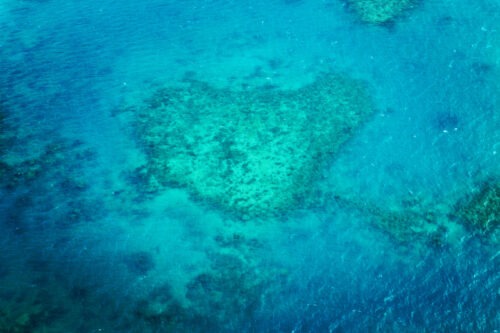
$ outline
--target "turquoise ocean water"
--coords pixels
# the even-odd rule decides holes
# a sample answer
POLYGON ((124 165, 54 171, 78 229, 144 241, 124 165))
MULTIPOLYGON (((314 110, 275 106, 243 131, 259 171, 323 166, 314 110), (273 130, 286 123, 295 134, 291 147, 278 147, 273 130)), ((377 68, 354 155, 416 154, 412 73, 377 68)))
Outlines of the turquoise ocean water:
MULTIPOLYGON (((500 6, 499 0, 420 0, 384 24, 361 21, 353 1, 331 0, 184 0, 117 1, 5 0, 0 5, 0 332, 497 332, 500 328, 499 220, 500 216, 500 6), (261 138, 281 102, 316 110, 310 97, 323 73, 334 74, 366 92, 361 97, 353 87, 345 90, 350 102, 367 97, 372 111, 368 117, 338 134, 340 144, 330 153, 311 159, 271 147, 285 131, 295 146, 308 145, 305 153, 335 146, 335 135, 318 143, 303 133, 328 132, 329 122, 310 132, 314 119, 307 119, 285 130, 286 120, 269 130, 276 138, 261 138), (254 152, 277 152, 283 169, 309 161, 291 176, 306 180, 278 188, 267 201, 239 187, 245 176, 210 177, 211 155, 221 169, 238 162, 238 156, 262 156, 254 152), (273 203, 282 195, 293 203, 273 214, 253 214, 252 208, 273 203), (238 125, 245 108, 256 113, 259 100, 266 115, 255 116, 253 125, 238 125), (235 141, 247 137, 257 140, 250 152, 234 152, 235 141), (222 139, 213 133, 226 126, 239 134, 222 139), (227 143, 231 154, 219 157, 219 148, 227 143), (207 167, 196 162, 199 155, 208 156, 207 167), (241 209, 234 193, 248 201, 241 209), (208 190, 220 183, 224 191, 208 190)), ((287 183, 282 179, 265 182, 258 176, 283 174, 263 158, 246 172, 258 175, 248 182, 287 183)), ((290 107, 288 111, 291 118, 303 109, 290 107)), ((330 104, 335 105, 338 91, 333 91, 330 104)))

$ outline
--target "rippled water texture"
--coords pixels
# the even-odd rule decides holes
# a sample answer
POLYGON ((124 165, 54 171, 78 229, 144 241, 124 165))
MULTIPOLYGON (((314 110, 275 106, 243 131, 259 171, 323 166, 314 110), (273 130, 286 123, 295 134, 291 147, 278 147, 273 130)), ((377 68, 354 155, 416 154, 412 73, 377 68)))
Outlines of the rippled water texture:
POLYGON ((418 332, 497 332, 500 328, 499 222, 500 216, 500 9, 499 0, 455 1, 405 0, 129 1, 1 1, 0 7, 0 332, 418 332))

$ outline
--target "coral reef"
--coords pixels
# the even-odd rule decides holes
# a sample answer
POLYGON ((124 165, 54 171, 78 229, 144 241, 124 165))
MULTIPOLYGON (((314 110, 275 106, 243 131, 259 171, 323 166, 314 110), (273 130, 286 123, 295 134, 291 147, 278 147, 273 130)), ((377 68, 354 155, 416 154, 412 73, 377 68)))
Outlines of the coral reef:
POLYGON ((235 327, 246 327, 263 303, 271 285, 275 288, 280 288, 288 278, 288 272, 275 266, 269 267, 263 264, 262 245, 256 238, 248 238, 240 234, 236 233, 231 235, 217 235, 215 240, 219 247, 214 251, 209 253, 210 266, 196 274, 187 282, 183 299, 176 297, 171 286, 167 283, 154 289, 137 303, 132 320, 140 319, 155 330, 173 332, 233 332, 235 327))
POLYGON ((496 180, 488 180, 481 184, 478 191, 471 194, 468 198, 461 201, 457 204, 457 216, 464 222, 466 226, 483 234, 489 234, 495 232, 500 223, 500 181, 496 180))
POLYGON ((46 228, 50 225, 59 228, 65 228, 80 223, 94 221, 99 217, 96 201, 101 201, 102 197, 88 199, 94 195, 88 195, 89 182, 83 175, 84 167, 92 166, 95 158, 95 152, 81 141, 62 137, 50 126, 37 124, 23 116, 19 107, 12 103, 9 108, 0 102, 0 191, 5 193, 4 219, 0 221, 11 228, 17 234, 36 228, 46 228))
POLYGON ((24 295, 22 299, 16 299, 16 301, 10 302, 2 302, 2 306, 0 310, 0 331, 5 332, 19 333, 31 331, 34 327, 40 327, 42 322, 47 322, 47 313, 40 301, 36 299, 37 295, 24 295))
POLYGON ((15 270, 10 270, 10 274, 2 277, 2 289, 0 292, 0 332, 12 333, 37 332, 51 331, 57 331, 57 324, 63 317, 71 312, 62 299, 64 296, 64 289, 43 273, 27 270, 23 270, 24 276, 19 276, 15 270), (38 284, 42 281, 47 284, 43 287, 38 284), (52 288, 46 288, 49 283, 52 288))
POLYGON ((402 197, 400 201, 386 207, 345 194, 341 195, 337 194, 333 195, 333 199, 339 207, 359 212, 361 216, 366 217, 369 223, 389 236, 398 243, 414 246, 426 244, 432 247, 442 247, 456 244, 460 239, 468 234, 480 235, 482 240, 487 240, 497 244, 499 238, 500 212, 500 183, 497 178, 493 177, 481 181, 476 190, 466 194, 458 193, 460 200, 449 199, 449 201, 435 202, 432 198, 421 195, 406 198, 402 197))
POLYGON ((386 234, 394 241, 401 245, 414 246, 424 244, 437 248, 448 245, 451 240, 447 238, 447 233, 455 227, 447 217, 448 210, 446 205, 440 205, 423 198, 402 199, 401 202, 396 203, 389 207, 384 207, 368 201, 346 196, 340 196, 336 195, 334 198, 335 202, 341 207, 356 211, 366 218, 371 225, 386 234))
POLYGON ((372 113, 371 102, 364 86, 360 82, 331 74, 323 74, 311 84, 292 91, 258 89, 247 91, 232 91, 228 89, 217 89, 198 81, 188 81, 187 87, 179 88, 168 87, 156 90, 144 105, 136 107, 136 120, 135 125, 137 137, 147 156, 147 172, 141 173, 155 179, 147 183, 186 187, 197 196, 229 211, 244 219, 275 216, 302 203, 311 189, 311 184, 320 177, 320 170, 339 148, 372 113))
POLYGON ((110 313, 105 309, 98 309, 85 303, 85 289, 73 286, 74 279, 58 273, 72 265, 59 249, 69 247, 69 239, 75 240, 75 228, 102 218, 106 211, 102 194, 91 194, 89 182, 84 173, 93 166, 95 155, 89 146, 78 140, 63 137, 49 126, 39 125, 23 115, 23 108, 13 103, 8 108, 0 109, 0 193, 2 197, 2 216, 0 220, 8 254, 3 257, 0 272, 0 332, 35 332, 92 331, 93 320, 104 313, 110 313), (11 235, 15 236, 10 246, 11 235), (39 249, 33 252, 31 248, 39 249))
POLYGON ((412 7, 416 1, 413 0, 347 0, 348 5, 357 13, 362 21, 374 24, 382 24, 391 21, 396 17, 402 14, 406 10, 412 7))
POLYGON ((187 286, 188 291, 186 295, 190 303, 190 310, 200 314, 204 314, 204 317, 213 321, 213 326, 224 326, 231 322, 240 323, 257 310, 260 303, 260 299, 264 291, 265 282, 269 280, 269 276, 259 274, 257 268, 247 264, 244 259, 236 255, 227 253, 218 253, 214 259, 215 266, 212 271, 200 274, 193 279, 187 286))

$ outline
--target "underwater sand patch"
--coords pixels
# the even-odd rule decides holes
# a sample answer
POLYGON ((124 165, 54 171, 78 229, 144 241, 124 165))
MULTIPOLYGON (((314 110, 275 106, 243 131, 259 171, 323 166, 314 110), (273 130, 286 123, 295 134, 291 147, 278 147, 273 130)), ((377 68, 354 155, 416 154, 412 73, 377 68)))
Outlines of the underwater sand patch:
POLYGON ((357 13, 360 19, 364 22, 375 24, 382 24, 391 21, 413 6, 415 2, 414 0, 347 0, 347 2, 352 9, 357 13))
POLYGON ((372 114, 371 101, 363 84, 358 81, 332 74, 324 74, 310 84, 299 89, 286 91, 259 89, 243 91, 215 88, 199 81, 188 81, 186 87, 166 87, 154 91, 144 104, 136 108, 136 136, 146 154, 148 174, 151 182, 164 186, 178 186, 185 187, 198 197, 244 218, 277 216, 287 210, 299 207, 310 193, 313 183, 320 178, 324 165, 353 134, 356 129, 372 114))

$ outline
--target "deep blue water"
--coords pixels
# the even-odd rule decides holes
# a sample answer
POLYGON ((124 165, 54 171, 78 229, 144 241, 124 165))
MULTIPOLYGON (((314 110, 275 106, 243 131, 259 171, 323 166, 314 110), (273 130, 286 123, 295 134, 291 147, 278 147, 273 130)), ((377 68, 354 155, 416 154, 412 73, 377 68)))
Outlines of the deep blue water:
MULTIPOLYGON (((469 227, 457 215, 485 181, 500 184, 500 4, 499 0, 455 1, 423 0, 385 25, 364 24, 342 0, 202 1, 21 1, 3 1, 0 8, 0 332, 497 332, 500 328, 499 228, 484 233, 469 227), (146 181, 133 172, 148 162, 136 140, 137 132, 130 124, 135 114, 119 109, 144 99, 155 87, 175 85, 189 76, 221 89, 298 89, 326 70, 365 82, 376 111, 332 157, 319 182, 333 194, 318 207, 291 209, 279 217, 241 221, 226 211, 188 194, 185 188, 164 188, 152 194, 143 189, 146 181), (444 226, 443 232, 432 234, 414 228, 401 240, 378 222, 403 213, 402 224, 425 218, 430 229, 444 226)), ((491 214, 498 224, 499 211, 491 214)))

